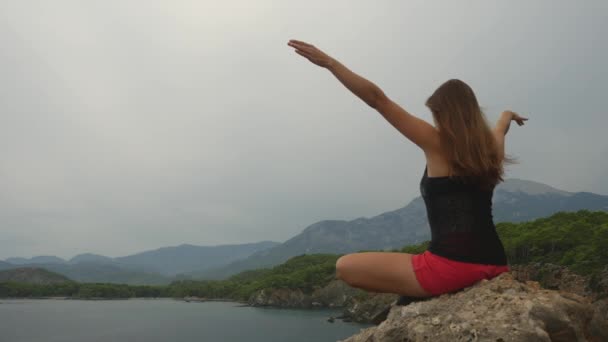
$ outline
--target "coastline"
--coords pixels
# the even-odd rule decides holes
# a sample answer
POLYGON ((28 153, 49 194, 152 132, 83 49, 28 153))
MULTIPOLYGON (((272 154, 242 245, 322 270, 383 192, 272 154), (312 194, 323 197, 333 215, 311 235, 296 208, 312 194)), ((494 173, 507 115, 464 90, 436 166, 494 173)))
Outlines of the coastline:
POLYGON ((316 311, 327 311, 333 313, 327 316, 327 321, 331 323, 339 319, 345 322, 351 322, 365 325, 370 323, 352 321, 348 316, 344 315, 341 307, 327 307, 323 306, 305 307, 286 307, 278 305, 253 305, 245 301, 240 301, 227 298, 219 298, 209 299, 199 298, 197 299, 191 298, 187 300, 183 298, 155 297, 142 297, 120 298, 86 298, 64 297, 13 297, 11 298, 0 298, 0 305, 5 304, 11 304, 12 301, 66 301, 70 300, 75 301, 114 301, 143 300, 147 301, 162 300, 168 300, 189 303, 219 302, 234 303, 234 307, 248 307, 275 310, 293 310, 316 311))
POLYGON ((85 300, 90 301, 117 300, 171 300, 189 302, 206 302, 210 301, 223 302, 233 302, 241 304, 246 304, 247 302, 240 301, 232 299, 206 299, 202 298, 198 299, 192 299, 167 297, 131 297, 127 298, 115 297, 80 297, 58 296, 52 297, 8 297, 0 298, 0 302, 7 300, 85 300))

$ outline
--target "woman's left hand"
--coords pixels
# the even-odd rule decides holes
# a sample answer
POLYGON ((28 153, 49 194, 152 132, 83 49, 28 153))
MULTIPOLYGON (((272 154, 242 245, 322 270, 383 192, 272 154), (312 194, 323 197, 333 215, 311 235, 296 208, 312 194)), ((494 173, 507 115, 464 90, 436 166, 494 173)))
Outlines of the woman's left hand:
POLYGON ((306 58, 313 63, 319 66, 326 68, 332 65, 333 59, 322 51, 317 48, 313 45, 301 41, 295 40, 289 40, 288 45, 296 49, 295 52, 306 58))

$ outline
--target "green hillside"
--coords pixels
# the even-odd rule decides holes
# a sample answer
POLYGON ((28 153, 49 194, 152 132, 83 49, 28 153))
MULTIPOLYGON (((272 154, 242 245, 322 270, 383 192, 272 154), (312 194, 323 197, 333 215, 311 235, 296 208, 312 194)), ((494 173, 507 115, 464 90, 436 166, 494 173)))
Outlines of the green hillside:
POLYGON ((225 280, 187 281, 174 282, 169 287, 169 295, 173 297, 195 296, 206 297, 234 298, 240 300, 247 300, 252 293, 264 288, 299 288, 305 293, 311 293, 314 289, 322 287, 334 279, 335 271, 335 264, 340 255, 332 254, 312 254, 292 257, 284 263, 269 269, 261 269, 242 272, 225 280))
MULTIPOLYGON (((496 224, 497 231, 504 245, 509 264, 523 264, 531 262, 540 262, 557 264, 569 267, 572 271, 584 275, 590 275, 595 274, 608 264, 608 212, 580 210, 575 212, 560 212, 547 217, 519 223, 500 222, 496 224)), ((419 253, 427 249, 428 241, 421 244, 403 247, 400 252, 419 253)))
POLYGON ((71 280, 60 274, 54 273, 42 268, 30 267, 23 267, 19 268, 4 270, 0 271, 0 282, 18 282, 22 283, 45 284, 51 284, 67 282, 71 280))
MULTIPOLYGON (((71 282, 59 284, 27 284, 16 282, 0 282, 0 297, 22 297, 65 296, 79 298, 176 297, 194 296, 212 298, 223 298, 239 300, 247 300, 250 295, 261 289, 268 288, 285 288, 300 289, 306 294, 329 283, 335 276, 335 264, 340 255, 336 254, 304 254, 290 258, 284 263, 275 267, 244 271, 225 280, 185 281, 178 281, 166 286, 134 286, 114 284, 86 284, 71 282)), ((505 247, 510 264, 523 264, 531 262, 544 262, 567 266, 575 272, 584 275, 595 275, 608 264, 608 212, 580 210, 576 212, 560 212, 548 217, 520 223, 498 223, 496 227, 505 247)), ((427 249, 428 241, 419 244, 403 247, 400 252, 420 253, 427 249)))

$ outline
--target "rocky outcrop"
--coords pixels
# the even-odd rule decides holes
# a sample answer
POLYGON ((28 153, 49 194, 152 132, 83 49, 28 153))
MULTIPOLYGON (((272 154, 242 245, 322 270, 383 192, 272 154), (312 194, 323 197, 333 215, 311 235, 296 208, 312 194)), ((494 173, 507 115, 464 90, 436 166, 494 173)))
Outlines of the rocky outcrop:
POLYGON ((592 296, 593 293, 589 286, 590 277, 580 275, 573 272, 564 266, 547 263, 540 263, 537 262, 528 264, 510 266, 514 278, 520 281, 538 281, 542 287, 547 289, 560 290, 575 293, 582 296, 592 296))
POLYGON ((599 274, 592 276, 589 282, 589 287, 594 294, 594 298, 600 299, 603 298, 608 298, 608 264, 599 274))
MULTIPOLYGON (((400 299, 400 306, 412 302, 426 301, 430 299, 412 298, 405 298, 395 294, 369 292, 352 287, 341 280, 335 279, 327 285, 317 289, 311 294, 307 294, 297 289, 264 289, 257 292, 250 297, 247 303, 251 306, 269 306, 291 308, 302 308, 325 307, 331 308, 340 307, 344 308, 341 318, 348 321, 379 324, 386 319, 392 306, 400 299)), ((599 274, 593 277, 583 276, 574 273, 564 266, 545 263, 533 263, 524 265, 512 265, 510 274, 514 281, 524 282, 535 281, 543 288, 565 292, 585 297, 592 305, 596 315, 604 320, 608 319, 608 266, 599 274)))
MULTIPOLYGON (((587 276, 582 276, 574 273, 566 267, 547 263, 532 263, 523 265, 511 265, 511 273, 515 279, 522 282, 531 281, 537 281, 544 288, 570 292, 587 297, 593 302, 599 299, 608 297, 608 267, 601 273, 594 278, 587 276)), ((390 294, 368 292, 366 295, 350 297, 345 304, 343 317, 355 322, 380 324, 386 318, 391 306, 399 299, 401 305, 405 305, 411 302, 427 300, 423 298, 407 297, 390 294)), ((601 307, 601 302, 592 303, 601 307)), ((607 313, 603 316, 608 318, 607 313)), ((605 311, 600 310, 600 314, 605 311)))
POLYGON ((325 286, 314 290, 311 294, 307 294, 299 289, 275 288, 268 288, 260 290, 250 296, 247 302, 252 306, 269 306, 289 308, 300 308, 323 307, 331 308, 338 307, 343 307, 353 298, 359 297, 368 295, 365 291, 350 286, 341 280, 335 279, 325 286))
POLYGON ((310 308, 312 305, 312 301, 310 295, 306 295, 299 289, 277 288, 265 288, 254 293, 248 300, 248 304, 252 306, 268 306, 288 308, 310 308))
POLYGON ((405 305, 393 305, 388 313, 388 317, 379 326, 363 329, 360 333, 348 338, 343 342, 402 341, 503 341, 608 341, 608 323, 607 319, 608 303, 601 301, 592 306, 591 299, 572 293, 561 291, 543 289, 538 282, 531 281, 523 282, 517 281, 509 271, 491 280, 483 280, 472 286, 452 294, 445 294, 434 298, 405 305))
POLYGON ((314 306, 319 306, 332 308, 335 307, 343 307, 347 305, 352 298, 356 298, 367 295, 367 291, 352 287, 343 281, 338 279, 334 279, 327 285, 314 291, 311 296, 312 302, 314 306))
POLYGON ((386 309, 398 300, 399 295, 387 293, 374 293, 370 292, 364 297, 350 297, 346 304, 343 313, 343 317, 347 318, 352 321, 360 323, 373 323, 378 324, 386 318, 386 309))

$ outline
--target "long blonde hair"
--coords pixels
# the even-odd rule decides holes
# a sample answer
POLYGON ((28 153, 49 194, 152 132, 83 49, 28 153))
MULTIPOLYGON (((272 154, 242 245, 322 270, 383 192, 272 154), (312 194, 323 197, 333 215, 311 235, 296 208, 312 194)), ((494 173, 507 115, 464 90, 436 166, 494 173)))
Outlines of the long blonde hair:
POLYGON ((505 155, 503 160, 501 160, 497 144, 491 129, 472 89, 464 82, 458 79, 450 79, 437 88, 433 94, 428 98, 425 104, 431 111, 438 129, 442 148, 448 159, 450 170, 449 177, 459 177, 466 182, 472 182, 487 190, 491 189, 503 180, 504 170, 503 163, 517 163, 516 159, 505 155))

